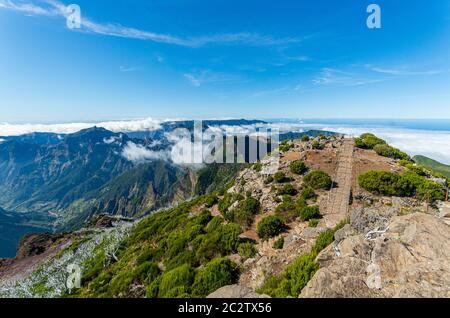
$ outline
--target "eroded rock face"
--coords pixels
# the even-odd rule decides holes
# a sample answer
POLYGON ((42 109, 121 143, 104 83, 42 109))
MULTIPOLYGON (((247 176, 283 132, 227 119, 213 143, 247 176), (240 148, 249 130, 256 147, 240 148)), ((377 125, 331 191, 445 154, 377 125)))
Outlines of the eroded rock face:
POLYGON ((269 296, 265 295, 261 295, 246 287, 239 285, 228 285, 230 286, 225 286, 221 288, 210 294, 207 298, 270 298, 269 296))
MULTIPOLYGON (((362 220, 354 225, 365 230, 361 233, 353 228, 353 232, 347 228, 348 236, 330 246, 318 255, 317 260, 322 267, 303 290, 300 297, 450 297, 450 231, 449 226, 442 218, 424 213, 415 213, 404 216, 395 216, 388 222, 386 231, 375 236, 368 236, 362 220)), ((375 225, 379 225, 370 213, 368 220, 375 225)))

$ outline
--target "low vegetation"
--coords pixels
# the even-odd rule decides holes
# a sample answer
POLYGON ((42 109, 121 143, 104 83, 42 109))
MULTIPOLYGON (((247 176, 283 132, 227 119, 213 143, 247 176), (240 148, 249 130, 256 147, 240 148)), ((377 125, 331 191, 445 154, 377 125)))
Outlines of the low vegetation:
POLYGON ((445 197, 445 192, 443 186, 425 178, 425 177, 411 171, 407 171, 402 174, 384 171, 371 171, 359 176, 358 180, 361 187, 370 192, 378 195, 408 197, 414 197, 428 202, 432 202, 438 200, 443 200, 445 197))
POLYGON ((321 233, 317 239, 315 244, 311 251, 302 255, 297 258, 281 273, 279 275, 271 276, 258 291, 259 293, 268 295, 277 298, 298 297, 301 291, 307 284, 317 271, 319 269, 319 265, 314 261, 319 252, 332 243, 334 239, 334 235, 337 230, 341 229, 344 225, 348 223, 348 220, 344 220, 333 229, 321 233))
POLYGON ((285 140, 280 143, 279 150, 282 152, 286 152, 293 148, 294 147, 293 143, 288 140, 285 140))
POLYGON ((257 234, 260 239, 265 240, 278 235, 284 230, 285 225, 283 221, 280 217, 276 216, 269 216, 264 218, 258 223, 257 228, 257 234))
POLYGON ((332 184, 332 180, 330 176, 326 173, 322 171, 318 170, 309 173, 305 176, 304 181, 305 185, 306 185, 316 190, 321 189, 328 190, 331 188, 332 184))
POLYGON ((295 160, 297 161, 293 161, 289 166, 290 171, 295 174, 300 175, 304 173, 307 169, 306 164, 301 160, 295 160))
POLYGON ((278 249, 283 249, 284 245, 284 237, 281 237, 275 241, 273 245, 273 248, 278 249))
POLYGON ((410 157, 405 153, 393 147, 388 145, 385 141, 370 133, 366 133, 355 139, 355 145, 360 148, 365 149, 372 149, 376 151, 378 155, 395 159, 401 159, 410 161, 410 157))
POLYGON ((316 150, 321 150, 325 149, 325 144, 322 143, 316 140, 316 142, 315 140, 312 144, 312 148, 316 150))
MULTIPOLYGON (((83 265, 84 271, 82 279, 82 287, 71 296, 94 297, 122 297, 129 296, 131 285, 145 285, 147 297, 203 297, 221 286, 236 283, 238 276, 237 266, 225 257, 239 250, 247 256, 251 248, 243 243, 240 238, 241 226, 235 223, 228 223, 220 216, 212 217, 209 211, 205 210, 194 216, 191 211, 194 206, 198 206, 206 201, 208 197, 200 197, 194 200, 183 203, 177 207, 160 212, 146 218, 138 223, 129 237, 122 242, 118 251, 115 252, 116 261, 111 259, 101 246, 92 258, 83 265)), ((242 207, 255 212, 257 206, 253 200, 248 200, 242 207)))

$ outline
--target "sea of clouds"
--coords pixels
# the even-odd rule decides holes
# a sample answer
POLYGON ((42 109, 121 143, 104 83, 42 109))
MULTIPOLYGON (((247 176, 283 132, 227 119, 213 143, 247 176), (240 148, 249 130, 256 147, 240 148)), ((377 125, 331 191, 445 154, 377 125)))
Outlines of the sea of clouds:
POLYGON ((91 123, 85 122, 54 124, 18 124, 0 123, 0 136, 4 137, 9 136, 17 136, 37 132, 43 132, 61 134, 65 134, 74 133, 84 129, 90 128, 94 126, 103 128, 115 132, 127 132, 140 131, 155 130, 161 127, 162 120, 156 119, 149 117, 150 118, 122 121, 115 121, 95 122, 91 123))
MULTIPOLYGON (((289 122, 272 122, 265 124, 214 127, 228 134, 254 134, 257 127, 277 129, 281 132, 300 132, 312 129, 332 131, 352 136, 357 136, 366 132, 372 132, 392 145, 411 155, 423 155, 439 161, 446 164, 450 164, 450 129, 445 131, 439 131, 399 128, 384 126, 377 127, 360 125, 324 124, 305 123, 300 120, 289 122)), ((164 119, 147 118, 138 120, 116 121, 109 121, 94 123, 41 124, 18 124, 0 123, 0 136, 14 136, 36 132, 49 132, 61 134, 73 133, 77 131, 95 126, 104 128, 114 132, 152 131, 161 128, 161 124, 166 121, 171 121, 175 119, 164 119)), ((137 161, 168 158, 169 154, 152 151, 134 144, 125 145, 124 156, 132 161, 137 161)), ((187 146, 176 142, 172 152, 172 156, 179 152, 177 148, 187 146)))

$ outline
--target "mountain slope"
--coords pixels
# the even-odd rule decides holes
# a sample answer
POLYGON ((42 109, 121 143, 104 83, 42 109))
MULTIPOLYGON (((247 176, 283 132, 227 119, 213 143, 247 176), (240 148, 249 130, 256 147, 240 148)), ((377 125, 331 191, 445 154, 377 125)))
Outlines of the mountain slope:
POLYGON ((22 140, 15 139, 0 144, 0 190, 2 194, 0 198, 0 205, 8 209, 21 212, 46 211, 64 208, 90 191, 99 187, 111 179, 111 177, 116 176, 131 168, 133 164, 120 155, 121 145, 129 140, 124 134, 116 134, 100 128, 93 128, 81 131, 75 134, 67 135, 61 140, 43 144, 22 138, 22 140), (118 142, 112 143, 104 142, 114 138, 118 142))
POLYGON ((194 186, 193 173, 188 169, 182 169, 164 161, 159 160, 153 162, 140 164, 133 168, 114 178, 98 189, 87 193, 84 198, 76 201, 65 210, 62 219, 62 229, 72 229, 81 227, 88 220, 95 215, 102 214, 118 215, 130 217, 137 217, 142 216, 156 209, 183 201, 192 196, 194 186))
POLYGON ((419 156, 414 156, 413 159, 416 163, 425 167, 431 170, 441 174, 448 178, 450 178, 450 165, 446 165, 427 157, 417 155, 419 156))

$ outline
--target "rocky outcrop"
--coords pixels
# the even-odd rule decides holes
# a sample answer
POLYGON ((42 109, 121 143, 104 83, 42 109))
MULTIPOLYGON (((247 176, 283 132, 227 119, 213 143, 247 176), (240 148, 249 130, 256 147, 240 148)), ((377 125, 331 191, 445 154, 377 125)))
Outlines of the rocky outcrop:
POLYGON ((395 216, 391 219, 376 216, 370 213, 363 216, 359 215, 351 225, 341 230, 336 236, 338 240, 318 255, 317 261, 322 267, 301 293, 300 297, 450 297, 450 235, 449 226, 442 218, 424 213, 418 213, 402 216, 395 216), (366 230, 372 225, 372 230, 366 230))
POLYGON ((239 285, 229 285, 221 288, 210 294, 207 298, 270 298, 269 296, 265 295, 261 295, 246 287, 239 285))

